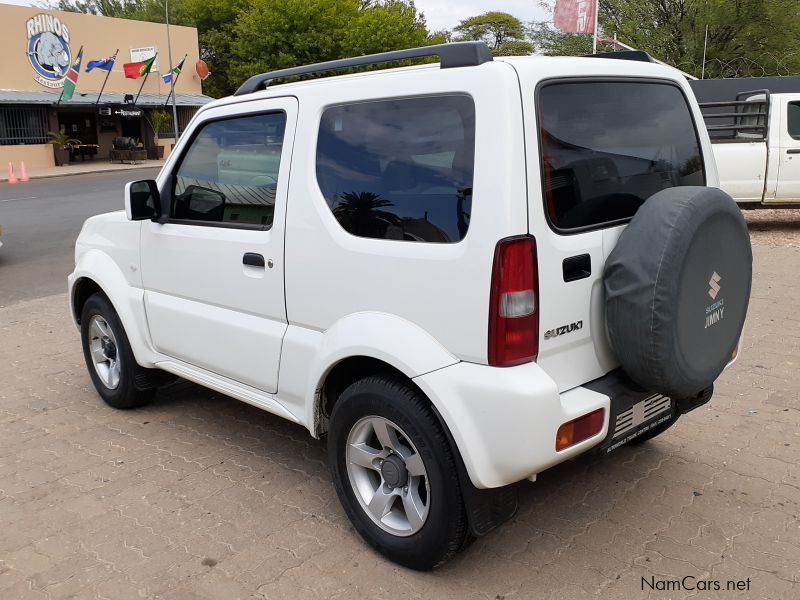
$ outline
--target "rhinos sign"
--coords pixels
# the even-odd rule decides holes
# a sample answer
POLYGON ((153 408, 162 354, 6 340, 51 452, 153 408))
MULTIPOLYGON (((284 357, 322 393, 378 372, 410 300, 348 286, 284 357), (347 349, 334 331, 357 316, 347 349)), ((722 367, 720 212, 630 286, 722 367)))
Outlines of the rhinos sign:
POLYGON ((63 80, 73 59, 69 46, 69 28, 55 16, 43 13, 33 17, 26 22, 27 36, 27 54, 30 62, 36 73, 34 79, 42 85, 51 88, 58 88, 63 87, 63 80))

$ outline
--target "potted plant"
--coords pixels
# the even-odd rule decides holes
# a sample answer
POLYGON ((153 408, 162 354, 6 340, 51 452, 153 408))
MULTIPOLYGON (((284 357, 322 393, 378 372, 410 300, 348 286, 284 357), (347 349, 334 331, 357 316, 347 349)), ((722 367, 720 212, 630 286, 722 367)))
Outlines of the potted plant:
POLYGON ((69 163, 69 150, 74 147, 80 145, 81 141, 74 138, 70 138, 68 134, 64 131, 54 132, 47 132, 51 138, 48 143, 52 144, 54 147, 55 166, 62 166, 69 163))
POLYGON ((153 131, 153 146, 148 151, 148 158, 153 159, 163 159, 164 153, 164 147, 159 145, 159 136, 164 130, 167 125, 171 120, 170 114, 166 111, 162 109, 155 109, 149 113, 148 121, 153 131))

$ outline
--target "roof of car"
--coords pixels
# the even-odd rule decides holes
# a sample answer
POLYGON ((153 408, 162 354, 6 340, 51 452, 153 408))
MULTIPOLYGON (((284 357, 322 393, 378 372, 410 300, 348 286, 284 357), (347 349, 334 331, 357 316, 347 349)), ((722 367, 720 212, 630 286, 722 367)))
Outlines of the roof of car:
MULTIPOLYGON (((659 73, 672 76, 680 72, 673 68, 655 63, 637 62, 626 60, 603 60, 601 65, 594 57, 559 57, 532 55, 524 56, 496 57, 492 60, 477 66, 470 66, 447 70, 457 71, 477 69, 494 69, 504 65, 509 65, 529 72, 538 71, 537 66, 548 66, 540 71, 552 72, 556 66, 565 72, 584 70, 597 75, 644 76, 659 73), (591 62, 591 69, 586 68, 591 62)), ((358 80, 388 77, 404 74, 440 70, 440 63, 425 64, 356 72, 337 75, 333 74, 296 81, 272 84, 266 89, 240 95, 221 98, 203 108, 210 108, 242 102, 267 98, 325 85, 337 85, 358 80)))

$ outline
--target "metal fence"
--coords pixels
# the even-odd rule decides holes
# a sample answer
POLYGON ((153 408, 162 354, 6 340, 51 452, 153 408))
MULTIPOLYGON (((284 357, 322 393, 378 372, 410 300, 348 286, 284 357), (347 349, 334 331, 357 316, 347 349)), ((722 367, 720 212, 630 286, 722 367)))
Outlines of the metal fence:
POLYGON ((0 108, 0 145, 42 144, 49 142, 48 129, 48 111, 46 107, 23 107, 5 106, 0 108))
POLYGON ((798 59, 796 51, 782 55, 778 55, 771 53, 764 53, 755 57, 737 56, 724 59, 714 58, 707 60, 704 65, 699 61, 687 60, 675 66, 680 69, 693 74, 699 77, 704 69, 706 78, 731 78, 781 76, 791 76, 798 75, 798 59))

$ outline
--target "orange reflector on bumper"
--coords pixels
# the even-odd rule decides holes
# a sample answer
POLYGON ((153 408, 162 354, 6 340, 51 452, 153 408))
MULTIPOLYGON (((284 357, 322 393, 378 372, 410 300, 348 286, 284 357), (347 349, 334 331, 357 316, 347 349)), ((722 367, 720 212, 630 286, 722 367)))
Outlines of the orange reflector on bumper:
POLYGON ((577 444, 598 434, 602 429, 604 421, 604 409, 601 408, 578 418, 563 424, 558 428, 556 439, 556 451, 560 451, 577 444))

